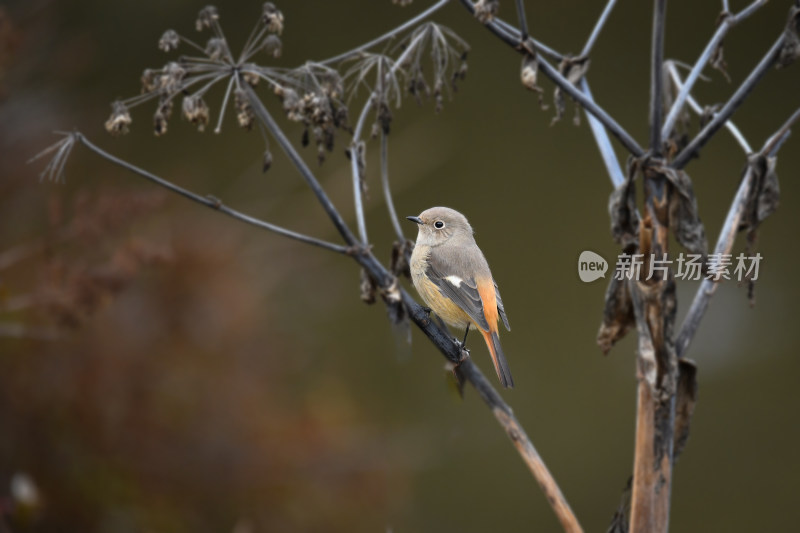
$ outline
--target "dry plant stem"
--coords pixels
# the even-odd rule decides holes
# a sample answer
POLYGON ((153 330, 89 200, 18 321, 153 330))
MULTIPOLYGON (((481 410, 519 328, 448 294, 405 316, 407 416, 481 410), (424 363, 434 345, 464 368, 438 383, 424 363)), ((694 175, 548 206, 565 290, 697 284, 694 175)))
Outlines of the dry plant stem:
POLYGON ((322 240, 292 231, 287 229, 255 218, 228 207, 213 197, 205 197, 184 189, 145 170, 135 166, 108 153, 92 143, 81 132, 75 132, 71 134, 79 142, 101 157, 111 162, 143 177, 163 187, 184 197, 223 213, 231 217, 251 225, 265 229, 283 236, 332 251, 345 254, 349 252, 347 247, 322 240))
MULTIPOLYGON (((559 62, 563 60, 564 56, 560 53, 542 42, 535 39, 529 35, 528 38, 534 45, 536 51, 548 56, 552 59, 559 62)), ((496 19, 495 22, 497 23, 499 31, 503 31, 508 39, 514 39, 518 32, 517 28, 501 19, 496 19)))
POLYGON ((515 0, 516 8, 518 17, 520 36, 520 41, 522 42, 526 41, 529 35, 528 31, 528 27, 525 9, 524 4, 524 0, 515 0))
MULTIPOLYGON (((676 338, 676 352, 679 357, 683 357, 687 351, 690 344, 708 307, 710 300, 717 288, 718 282, 708 279, 704 279, 697 291, 676 338)), ((743 213, 753 177, 751 168, 748 167, 730 207, 715 246, 714 253, 719 254, 727 254, 731 252, 743 213)), ((790 133, 790 128, 800 117, 800 109, 797 109, 777 132, 769 138, 762 149, 762 153, 767 154, 772 157, 777 156, 777 151, 790 133)))
POLYGON ((381 169, 381 179, 384 197, 394 231, 398 239, 401 243, 405 241, 405 237, 403 233, 401 225, 397 216, 391 191, 389 179, 388 162, 388 136, 381 130, 380 137, 380 153, 381 159, 380 163, 381 169))
POLYGON ((461 365, 458 371, 474 385, 477 392, 492 409, 494 415, 509 437, 528 468, 537 480, 547 499, 551 504, 565 532, 579 532, 583 531, 552 475, 544 463, 524 430, 510 409, 504 405, 498 393, 491 387, 485 388, 480 378, 485 379, 471 360, 467 359, 461 365))
MULTIPOLYGON (((566 93, 600 121, 622 144, 633 156, 641 157, 645 152, 634 139, 605 111, 570 82, 540 54, 539 59, 539 69, 566 93)), ((519 31, 514 28, 500 22, 497 18, 484 26, 519 53, 524 54, 529 52, 523 47, 519 47, 520 39, 519 31)), ((475 8, 470 0, 461 0, 462 4, 470 13, 474 14, 475 8)))
MULTIPOLYGON (((362 244, 366 245, 368 241, 361 184, 361 179, 359 169, 359 157, 357 153, 367 116, 373 107, 374 97, 377 94, 373 92, 367 99, 361 112, 355 129, 353 133, 351 145, 351 171, 353 187, 354 205, 359 236, 362 244)), ((390 70, 386 75, 387 79, 391 77, 414 51, 416 46, 424 38, 424 33, 419 33, 407 46, 404 51, 394 63, 390 70)))
POLYGON ((589 55, 598 37, 617 1, 618 0, 609 0, 594 27, 592 32, 587 40, 581 53, 581 56, 584 57, 589 55))
MULTIPOLYGON (((615 188, 623 184, 625 180, 625 177, 614 150, 607 132, 603 125, 591 114, 588 111, 584 110, 594 137, 612 183, 615 188)), ((581 90, 591 99, 592 97, 588 82, 584 77, 580 83, 581 90)))
POLYGON ((667 0, 655 0, 654 8, 652 38, 650 102, 650 150, 653 157, 660 158, 662 145, 661 127, 663 116, 663 108, 662 104, 663 98, 663 64, 666 9, 667 0))
POLYGON ((759 63, 717 114, 674 159, 670 166, 677 169, 682 169, 719 129, 743 102, 777 59, 784 41, 784 35, 781 34, 759 63))
MULTIPOLYGON (((731 120, 726 120, 725 126, 743 150, 746 155, 752 153, 752 149, 742 133, 738 128, 731 120)), ((677 65, 672 61, 667 61, 665 64, 669 74, 673 82, 677 87, 682 93, 685 87, 684 83, 681 79, 677 69, 677 65)), ((696 114, 703 115, 703 109, 691 95, 688 91, 685 100, 696 114)))
POLYGON ((418 24, 446 5, 451 0, 441 0, 411 19, 386 33, 374 39, 351 50, 330 58, 318 62, 324 65, 330 65, 357 55, 363 51, 367 50, 402 33, 418 24))
MULTIPOLYGON (((664 122, 661 133, 663 138, 667 138, 671 132, 683 106, 688 98, 693 87, 718 45, 732 27, 749 16, 766 3, 766 0, 756 0, 736 15, 729 15, 724 18, 691 70, 679 92, 664 122)), ((727 12, 726 8, 722 9, 727 12)))
POLYGON ((672 452, 675 400, 674 391, 668 401, 658 400, 654 394, 662 393, 657 370, 656 352, 661 348, 656 346, 650 329, 648 307, 645 303, 637 281, 631 280, 629 286, 636 322, 638 337, 637 370, 637 408, 633 484, 631 500, 630 533, 664 533, 668 531, 672 467, 672 452))

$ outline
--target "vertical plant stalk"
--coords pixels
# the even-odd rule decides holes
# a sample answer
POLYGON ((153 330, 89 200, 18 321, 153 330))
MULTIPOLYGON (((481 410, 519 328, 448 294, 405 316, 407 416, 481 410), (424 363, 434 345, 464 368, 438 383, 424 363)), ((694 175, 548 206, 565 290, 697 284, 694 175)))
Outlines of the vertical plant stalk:
POLYGON ((381 179, 385 202, 388 210, 393 228, 398 239, 401 243, 405 241, 405 237, 401 225, 397 216, 392 194, 390 186, 388 164, 388 137, 385 132, 381 131, 380 135, 381 179))
POLYGON ((650 150, 653 157, 660 158, 662 143, 661 129, 663 116, 663 72, 664 40, 666 17, 666 0, 655 0, 654 7, 652 38, 651 76, 650 97, 650 150))

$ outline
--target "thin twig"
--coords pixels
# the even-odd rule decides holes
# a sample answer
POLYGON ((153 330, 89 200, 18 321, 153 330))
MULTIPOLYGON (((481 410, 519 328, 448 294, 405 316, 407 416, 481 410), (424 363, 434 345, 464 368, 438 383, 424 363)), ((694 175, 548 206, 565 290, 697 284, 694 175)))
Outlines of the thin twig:
MULTIPOLYGON (((695 84, 719 44, 732 27, 749 16, 760 7, 765 4, 767 0, 756 0, 737 14, 725 16, 712 37, 691 70, 671 107, 662 127, 662 138, 669 137, 682 108, 695 84)), ((725 6, 722 13, 727 13, 725 6)))
POLYGON ((666 19, 666 0, 655 0, 654 4, 651 59, 650 114, 650 149, 653 157, 661 157, 662 145, 661 127, 663 115, 663 71, 664 39, 666 19))
POLYGON ((528 31, 528 27, 525 9, 524 4, 524 0, 515 0, 516 7, 519 25, 520 37, 520 41, 526 41, 529 35, 528 31))
POLYGON ((409 20, 386 33, 368 42, 348 51, 333 57, 318 62, 324 65, 329 65, 347 59, 356 55, 398 35, 408 29, 413 27, 446 5, 450 0, 440 0, 435 4, 409 20))
POLYGON ((380 146, 380 155, 381 179, 385 202, 387 207, 393 228, 398 239, 401 243, 405 241, 405 237, 403 233, 402 228, 396 213, 390 186, 388 164, 388 137, 385 132, 381 131, 380 136, 381 145, 380 146))
POLYGON ((598 37, 617 1, 618 0, 609 0, 594 27, 592 32, 586 42, 581 53, 581 57, 585 57, 589 55, 598 37))
MULTIPOLYGON (((634 139, 604 110, 592 100, 588 98, 543 57, 539 54, 539 69, 559 87, 591 113, 613 134, 632 155, 640 158, 645 152, 634 139)), ((496 19, 484 25, 491 31, 519 53, 528 54, 527 50, 518 47, 519 43, 519 31, 512 27, 505 29, 496 19)), ((470 13, 474 14, 475 8, 470 0, 461 0, 462 4, 470 13)))
MULTIPOLYGON (((741 131, 731 120, 726 120, 725 126, 737 142, 742 148, 746 155, 750 154, 753 150, 741 131)), ((665 64, 671 79, 680 92, 685 88, 678 72, 676 63, 668 60, 665 64)), ((696 114, 703 116, 704 112, 702 107, 688 92, 685 100, 696 114)))
MULTIPOLYGON (((584 109, 586 115, 592 132, 612 183, 615 188, 623 184, 625 180, 625 177, 605 127, 590 113, 584 109)), ((582 91, 589 99, 593 99, 588 82, 585 77, 581 79, 580 86, 582 91)))
POLYGON ((672 168, 682 169, 710 139, 744 101, 748 95, 762 78, 777 59, 784 42, 785 37, 782 33, 759 63, 717 114, 674 159, 671 164, 672 168))
POLYGON ((158 176, 116 157, 103 150, 91 142, 80 132, 71 133, 75 140, 79 142, 101 157, 129 171, 139 175, 163 187, 188 199, 223 213, 231 217, 251 225, 262 228, 289 238, 339 253, 349 253, 347 247, 308 236, 255 218, 228 207, 223 204, 217 199, 210 197, 205 197, 178 186, 158 176))
MULTIPOLYGON (((555 61, 559 62, 563 60, 565 56, 543 42, 537 40, 529 35, 527 41, 533 43, 534 47, 536 51, 549 57, 555 61)), ((499 31, 504 33, 505 37, 511 40, 516 39, 515 35, 519 35, 519 30, 509 23, 501 19, 497 18, 495 20, 499 31)), ((520 41, 518 41, 516 46, 519 46, 520 41)))
MULTIPOLYGON (((719 282, 712 279, 704 278, 700 285, 677 335, 675 344, 677 355, 682 358, 687 351, 690 344, 708 307, 711 298, 716 291, 719 282)), ((732 250, 741 219, 744 213, 753 178, 752 168, 748 166, 728 211, 714 249, 714 254, 729 254, 732 250)), ((765 143, 760 153, 773 157, 777 156, 776 151, 789 134, 791 126, 800 118, 800 107, 789 118, 765 143)))

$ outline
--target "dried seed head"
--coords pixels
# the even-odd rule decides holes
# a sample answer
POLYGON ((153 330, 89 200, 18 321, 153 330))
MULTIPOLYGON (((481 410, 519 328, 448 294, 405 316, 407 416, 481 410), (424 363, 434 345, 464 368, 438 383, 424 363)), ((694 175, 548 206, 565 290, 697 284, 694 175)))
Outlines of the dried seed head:
POLYGON ((235 98, 235 106, 237 113, 237 120, 240 127, 250 130, 253 124, 255 116, 249 99, 246 92, 242 89, 237 89, 234 94, 235 98))
POLYGON ((182 82, 186 74, 186 72, 184 68, 176 62, 169 62, 164 68, 159 78, 158 88, 168 94, 173 94, 179 91, 182 87, 182 82))
POLYGON ((200 10, 195 24, 197 31, 201 31, 206 28, 211 28, 212 26, 219 18, 218 12, 216 7, 212 5, 209 5, 200 10))
POLYGON ((266 36, 262 44, 263 50, 269 55, 276 59, 280 57, 282 52, 282 43, 280 37, 274 34, 271 34, 266 36))
POLYGON ((281 34, 284 26, 284 17, 281 11, 277 9, 275 5, 271 2, 267 2, 263 4, 262 20, 269 32, 281 34))
POLYGON ((242 76, 245 82, 252 87, 256 87, 259 83, 260 79, 257 73, 250 71, 243 71, 242 76))
POLYGON ((197 127, 198 131, 204 131, 206 125, 208 125, 209 119, 209 108, 200 95, 190 95, 183 98, 182 109, 184 117, 197 127))
POLYGON ((178 34, 174 30, 170 29, 166 30, 159 40, 158 45, 159 49, 165 52, 169 52, 177 49, 180 42, 180 38, 178 34))
POLYGON ((205 48, 205 52, 212 61, 218 61, 229 55, 227 52, 227 44, 223 38, 213 37, 208 40, 205 48))
POLYGON ((498 13, 499 7, 499 0, 478 0, 474 5, 474 15, 481 23, 486 24, 492 21, 498 13))
POLYGON ((173 106, 173 101, 168 98, 162 98, 154 115, 154 132, 156 136, 160 136, 166 133, 168 121, 172 114, 173 106))
POLYGON ((133 122, 128 109, 125 104, 119 101, 112 102, 112 112, 105 124, 105 129, 114 136, 128 133, 130 124, 133 122))
POLYGON ((159 88, 159 75, 158 71, 149 68, 144 70, 141 79, 142 88, 141 91, 144 94, 153 92, 159 88))

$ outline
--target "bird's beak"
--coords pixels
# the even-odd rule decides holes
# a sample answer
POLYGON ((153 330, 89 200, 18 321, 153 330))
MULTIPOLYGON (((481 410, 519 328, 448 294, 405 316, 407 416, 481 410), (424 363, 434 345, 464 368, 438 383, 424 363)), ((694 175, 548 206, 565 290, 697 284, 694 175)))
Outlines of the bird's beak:
POLYGON ((411 221, 419 225, 419 224, 423 224, 423 221, 417 216, 407 216, 406 218, 411 221))

